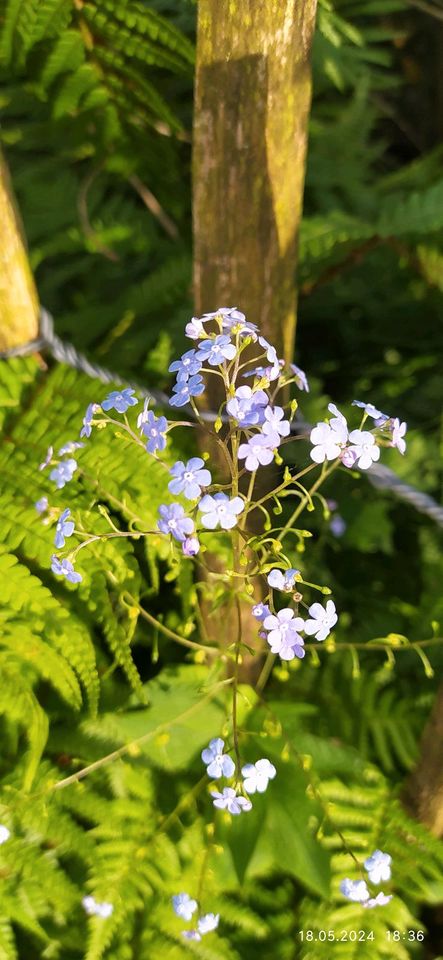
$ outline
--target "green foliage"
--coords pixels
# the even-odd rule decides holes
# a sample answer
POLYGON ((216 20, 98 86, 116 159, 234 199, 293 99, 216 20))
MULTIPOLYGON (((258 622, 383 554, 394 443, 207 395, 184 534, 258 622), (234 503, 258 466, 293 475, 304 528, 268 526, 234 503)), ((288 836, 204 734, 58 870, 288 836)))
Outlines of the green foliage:
MULTIPOLYGON (((248 749, 273 757, 279 775, 246 819, 214 818, 198 755, 211 736, 226 732, 227 695, 185 654, 139 618, 139 602, 174 629, 193 624, 193 589, 188 577, 176 579, 160 542, 114 540, 77 558, 84 580, 77 591, 49 573, 55 523, 42 524, 32 504, 49 489, 46 475, 36 470, 50 441, 56 447, 77 435, 86 403, 102 398, 107 390, 63 367, 43 372, 33 358, 0 364, 0 474, 0 567, 1 775, 0 818, 13 834, 0 848, 0 960, 153 960, 180 960, 193 954, 205 960, 295 960, 426 957, 423 946, 387 941, 388 929, 423 929, 422 910, 442 901, 443 847, 406 815, 399 801, 405 776, 415 763, 435 690, 414 650, 395 652, 395 670, 380 651, 342 649, 273 673, 269 707, 258 706, 250 689, 241 728, 248 749), (361 862, 377 846, 392 853, 394 899, 386 909, 370 911, 344 901, 337 890, 342 876, 358 876, 350 848, 361 862), (180 922, 172 916, 169 898, 181 888, 194 894, 201 888, 202 909, 221 912, 220 931, 200 943, 183 942, 180 922), (375 941, 300 942, 300 930, 374 930, 375 941), (86 892, 116 905, 110 923, 86 918, 80 902, 86 892)), ((194 10, 193 0, 144 2, 109 0, 7 0, 0 25, 1 133, 24 221, 41 300, 54 313, 57 331, 109 367, 164 385, 169 360, 178 353, 184 318, 190 313, 190 148, 194 10)), ((419 47, 433 38, 423 16, 401 0, 322 0, 314 49, 314 96, 301 246, 298 358, 313 379, 302 413, 313 421, 328 399, 368 398, 411 421, 408 457, 394 469, 435 496, 439 496, 438 424, 441 392, 436 339, 441 311, 443 248, 441 153, 425 128, 439 104, 422 111, 423 85, 431 75, 419 47)), ((314 582, 331 582, 341 615, 337 643, 360 644, 395 633, 422 641, 443 617, 441 552, 433 525, 361 481, 351 490, 347 476, 339 475, 327 490, 348 525, 343 539, 335 541, 317 509, 307 574, 314 582)), ((85 531, 98 505, 119 525, 138 517, 151 527, 165 486, 159 467, 120 438, 111 443, 107 427, 79 453, 80 470, 67 491, 53 492, 49 501, 57 509, 70 504, 85 531)), ((438 646, 427 651, 437 674, 441 659, 438 646)), ((98 529, 109 529, 103 514, 98 529)))

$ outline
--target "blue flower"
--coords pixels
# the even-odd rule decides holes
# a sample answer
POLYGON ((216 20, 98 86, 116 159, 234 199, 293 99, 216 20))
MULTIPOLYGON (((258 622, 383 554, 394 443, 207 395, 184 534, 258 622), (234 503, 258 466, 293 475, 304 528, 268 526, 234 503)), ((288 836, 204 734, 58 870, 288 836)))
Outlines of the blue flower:
POLYGON ((367 871, 370 882, 377 885, 383 881, 388 881, 391 876, 391 865, 392 859, 390 855, 378 849, 364 861, 364 866, 367 871))
POLYGON ((135 390, 130 388, 126 388, 120 391, 112 391, 101 404, 102 410, 107 411, 113 409, 122 414, 126 412, 129 407, 135 406, 138 402, 137 398, 133 396, 135 390))
POLYGON ((245 427, 262 424, 265 417, 265 409, 268 405, 269 399, 266 393, 262 390, 253 391, 249 386, 243 386, 236 389, 234 397, 229 400, 226 405, 227 412, 241 427, 245 427))
POLYGON ((74 570, 73 564, 67 559, 60 560, 56 555, 53 555, 51 559, 51 571, 58 576, 64 576, 70 583, 77 583, 82 581, 82 576, 74 570))
POLYGON ((193 457, 185 464, 181 461, 176 462, 171 469, 170 472, 173 478, 168 485, 168 490, 174 494, 183 493, 186 498, 191 500, 195 499, 201 495, 201 488, 210 485, 212 480, 210 472, 206 469, 202 469, 204 466, 204 459, 197 457, 193 457))
POLYGON ((189 929, 181 932, 183 937, 188 940, 191 940, 199 942, 202 939, 200 934, 197 930, 193 929, 189 929))
POLYGON ((258 328, 256 324, 246 321, 245 315, 240 311, 233 309, 229 315, 223 316, 222 323, 223 330, 227 331, 231 334, 238 334, 242 336, 252 336, 255 341, 257 338, 258 328))
POLYGON ((264 758, 259 760, 254 764, 248 763, 242 767, 242 776, 245 778, 243 784, 245 791, 249 794, 257 792, 262 793, 266 791, 270 779, 273 779, 276 775, 276 767, 267 759, 264 758))
POLYGON ((363 409, 366 414, 376 421, 377 427, 387 421, 389 417, 377 409, 372 403, 368 403, 361 401, 355 400, 351 403, 359 408, 363 409))
POLYGON ((43 496, 35 503, 35 507, 36 511, 40 514, 45 513, 48 509, 48 499, 46 496, 43 496))
POLYGON ((173 388, 174 396, 170 398, 169 402, 171 406, 180 407, 185 405, 189 402, 190 398, 201 395, 204 391, 205 387, 201 375, 196 375, 191 377, 188 381, 179 381, 173 388))
POLYGON ((83 425, 80 433, 80 437, 89 438, 91 434, 92 430, 92 423, 94 414, 100 411, 100 406, 94 403, 90 403, 87 408, 83 420, 83 425))
POLYGON ((77 469, 77 463, 75 459, 70 458, 70 459, 62 461, 52 470, 49 476, 49 479, 55 482, 58 489, 62 489, 65 485, 67 483, 71 481, 74 474, 77 469))
POLYGON ((204 935, 214 930, 218 927, 219 921, 219 914, 209 913, 201 917, 198 921, 198 931, 200 935, 204 935))
POLYGON ((268 406, 264 412, 265 420, 266 421, 263 426, 263 434, 268 435, 272 435, 276 434, 282 437, 287 437, 290 432, 290 425, 289 421, 284 419, 284 409, 278 406, 274 407, 268 406))
POLYGON ((364 903, 365 901, 369 900, 369 892, 365 881, 361 880, 353 881, 346 877, 340 884, 340 890, 346 898, 354 902, 364 903))
POLYGON ((84 447, 83 443, 76 441, 69 441, 58 450, 58 456, 64 456, 62 455, 73 453, 76 449, 84 447))
POLYGON ((185 516, 184 509, 179 503, 173 503, 169 505, 160 505, 159 510, 161 519, 158 522, 158 527, 160 531, 166 534, 170 534, 177 540, 181 542, 185 541, 188 536, 194 532, 194 524, 191 518, 185 516))
POLYGON ((269 465, 274 458, 274 450, 280 445, 280 438, 279 434, 271 432, 267 434, 256 434, 249 438, 248 442, 240 444, 238 451, 238 459, 245 459, 245 465, 246 469, 252 472, 258 469, 259 465, 269 465))
POLYGON ((73 534, 75 525, 73 521, 67 519, 70 514, 70 509, 66 508, 62 513, 59 518, 56 525, 55 546, 59 549, 65 546, 65 538, 69 538, 73 534))
POLYGON ((202 365, 201 361, 197 357, 196 349, 191 349, 183 354, 180 360, 177 360, 170 364, 169 371, 177 373, 177 382, 187 380, 192 376, 198 374, 201 369, 202 365))
POLYGON ((266 366, 260 365, 244 373, 243 376, 245 378, 253 376, 260 379, 265 378, 270 382, 279 378, 284 361, 278 361, 272 365, 266 366))
POLYGON ((182 543, 182 551, 184 556, 191 557, 195 556, 199 553, 200 547, 199 541, 197 537, 187 537, 182 543))
POLYGON ((237 794, 235 789, 231 787, 225 787, 222 792, 216 791, 211 791, 211 794, 214 799, 213 804, 216 808, 225 809, 233 815, 238 815, 244 812, 249 812, 252 808, 252 804, 246 797, 237 794))
POLYGON ((172 903, 173 909, 176 915, 187 922, 191 920, 193 914, 197 909, 198 905, 196 900, 191 898, 188 893, 181 893, 172 897, 172 903))
POLYGON ((300 368, 294 364, 289 364, 290 368, 294 375, 296 386, 302 391, 309 392, 309 384, 305 372, 300 368))
POLYGON ((209 777, 216 779, 223 776, 228 777, 234 776, 235 768, 235 764, 229 755, 223 753, 224 741, 220 738, 215 738, 210 741, 209 746, 202 751, 201 756, 203 761, 207 766, 207 773, 209 777))
POLYGON ((271 611, 268 605, 263 603, 259 602, 252 609, 252 615, 259 621, 264 621, 267 617, 271 615, 271 611))
POLYGON ((51 461, 52 460, 53 452, 53 447, 49 446, 44 460, 39 466, 39 470, 41 471, 45 469, 51 461))
POLYGON ((271 570, 267 578, 268 583, 272 588, 286 592, 292 592, 294 589, 297 576, 299 576, 300 572, 299 570, 291 568, 283 572, 282 570, 276 569, 271 570))
POLYGON ((236 354, 236 348, 231 342, 230 337, 226 335, 219 335, 213 339, 203 341, 199 346, 197 352, 197 356, 200 360, 205 361, 212 366, 220 365, 227 360, 232 360, 236 354))
POLYGON ((198 508, 204 515, 201 520, 202 525, 206 528, 212 530, 218 526, 226 530, 231 529, 236 525, 238 515, 244 510, 244 501, 238 496, 230 500, 226 494, 219 492, 213 496, 205 495, 199 503, 198 508))
POLYGON ((168 424, 166 419, 163 415, 157 418, 151 410, 146 413, 146 419, 142 426, 142 432, 148 439, 146 446, 147 451, 152 454, 158 451, 164 450, 166 446, 166 432, 168 424))

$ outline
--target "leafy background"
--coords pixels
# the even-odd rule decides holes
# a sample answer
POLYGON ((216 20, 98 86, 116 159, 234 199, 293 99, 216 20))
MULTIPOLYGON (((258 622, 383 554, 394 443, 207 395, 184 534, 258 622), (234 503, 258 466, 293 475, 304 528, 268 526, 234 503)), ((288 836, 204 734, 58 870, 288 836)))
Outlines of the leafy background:
MULTIPOLYGON (((33 502, 48 490, 37 468, 50 439, 57 446, 76 435, 85 406, 106 393, 102 386, 59 365, 45 370, 32 358, 0 363, 2 446, 0 512, 2 735, 0 820, 13 826, 13 838, 0 848, 0 960, 41 958, 139 960, 153 956, 252 957, 321 959, 332 954, 329 944, 300 942, 299 929, 374 929, 374 941, 334 943, 334 957, 439 957, 441 949, 442 845, 406 816, 399 800, 405 779, 417 760, 421 731, 432 707, 442 657, 439 646, 429 647, 430 667, 412 649, 396 653, 394 669, 381 651, 322 651, 299 669, 275 668, 264 705, 245 687, 241 706, 248 747, 278 760, 279 776, 245 822, 212 826, 211 808, 201 776, 200 749, 225 723, 226 705, 220 674, 206 675, 194 654, 185 653, 144 621, 139 604, 173 629, 190 632, 196 619, 192 584, 172 568, 159 542, 110 545, 88 555, 78 591, 54 581, 48 569, 54 532, 36 518, 33 502), (354 868, 342 839, 361 858, 377 845, 393 854, 397 897, 388 908, 368 914, 338 897, 338 879, 354 868), (200 893, 204 910, 221 910, 219 934, 185 945, 168 901, 178 887, 200 893), (86 891, 117 905, 110 922, 87 921, 79 901, 86 891), (83 780, 58 790, 54 784, 116 749, 122 754, 83 780), (387 942, 386 928, 427 930, 424 942, 387 942)), ((0 6, 1 134, 24 222, 41 301, 54 315, 57 332, 109 368, 167 389, 167 362, 181 350, 184 323, 192 310, 190 164, 195 8, 190 0, 136 4, 129 0, 10 0, 0 6)), ((307 420, 322 416, 329 398, 345 405, 357 395, 409 421, 408 456, 390 461, 398 473, 438 499, 441 494, 441 357, 443 182, 441 171, 441 27, 433 17, 401 0, 326 0, 320 5, 314 51, 314 94, 301 246, 300 295, 296 359, 309 373, 313 390, 302 406, 307 420)), ((341 616, 338 642, 363 644, 395 633, 419 641, 440 632, 442 562, 434 523, 390 497, 346 476, 330 482, 326 492, 347 526, 337 539, 320 504, 312 518, 313 536, 302 562, 306 579, 331 584, 341 616)), ((81 470, 69 488, 69 504, 87 528, 98 504, 120 522, 136 514, 152 524, 163 489, 157 466, 101 433, 81 453, 81 470)), ((65 496, 51 494, 51 504, 65 507, 65 496)))

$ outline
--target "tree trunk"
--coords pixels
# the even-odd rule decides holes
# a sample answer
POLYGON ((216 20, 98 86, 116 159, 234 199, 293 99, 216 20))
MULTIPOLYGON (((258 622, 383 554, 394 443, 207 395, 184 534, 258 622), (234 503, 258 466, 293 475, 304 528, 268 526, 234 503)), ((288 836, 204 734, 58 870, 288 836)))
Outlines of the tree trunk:
MULTIPOLYGON (((292 359, 296 313, 296 278, 298 233, 301 219, 311 91, 310 57, 317 0, 199 0, 194 125, 193 192, 195 313, 199 315, 222 306, 238 306, 287 360, 292 359)), ((257 644, 257 624, 246 605, 241 608, 244 641, 254 648, 257 644)), ((210 377, 204 403, 215 411, 220 403, 217 377, 210 377)), ((259 658, 244 664, 243 676, 252 680, 260 667, 259 658)), ((225 635, 231 638, 238 627, 230 619, 230 612, 223 612, 225 635)), ((272 471, 261 471, 260 484, 274 487, 272 471)), ((211 628, 211 616, 206 616, 207 633, 220 632, 220 616, 211 628)), ((216 448, 210 452, 213 463, 218 460, 216 448)), ((211 566, 217 568, 217 557, 210 556, 211 566)), ((203 436, 201 441, 204 448, 208 445, 203 436)))
POLYGON ((432 833, 439 837, 443 837, 443 686, 441 686, 430 718, 425 729, 422 740, 419 760, 416 767, 406 782, 403 799, 410 813, 426 825, 432 833))
POLYGON ((310 56, 317 0, 199 0, 194 135, 194 262, 195 306, 197 315, 221 306, 238 305, 286 359, 291 359, 295 332, 297 244, 302 207, 311 87, 310 56))
POLYGON ((0 352, 24 344, 37 337, 39 311, 37 294, 28 260, 23 233, 14 199, 8 171, 4 160, 0 153, 0 241, 1 245, 0 256, 0 352))

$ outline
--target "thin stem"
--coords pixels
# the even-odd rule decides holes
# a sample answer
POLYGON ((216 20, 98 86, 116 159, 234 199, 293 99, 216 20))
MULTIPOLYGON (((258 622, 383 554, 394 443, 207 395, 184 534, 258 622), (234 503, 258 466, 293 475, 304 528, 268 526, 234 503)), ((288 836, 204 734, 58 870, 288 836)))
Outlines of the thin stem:
POLYGON ((135 598, 125 591, 125 595, 130 603, 136 607, 143 618, 147 620, 152 625, 170 639, 190 649, 202 650, 206 652, 209 651, 213 654, 217 652, 216 648, 193 641, 181 636, 166 626, 141 606, 135 598))
POLYGON ((221 688, 232 681, 230 677, 227 680, 219 681, 205 697, 194 704, 175 718, 158 725, 155 729, 135 739, 85 767, 73 774, 55 783, 51 788, 51 790, 61 789, 77 782, 103 766, 133 751, 134 746, 139 746, 143 743, 147 742, 172 726, 183 721, 201 708, 202 704, 212 699, 221 688))

